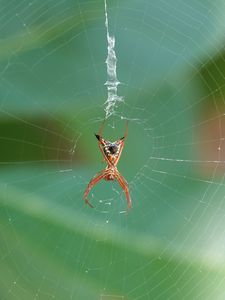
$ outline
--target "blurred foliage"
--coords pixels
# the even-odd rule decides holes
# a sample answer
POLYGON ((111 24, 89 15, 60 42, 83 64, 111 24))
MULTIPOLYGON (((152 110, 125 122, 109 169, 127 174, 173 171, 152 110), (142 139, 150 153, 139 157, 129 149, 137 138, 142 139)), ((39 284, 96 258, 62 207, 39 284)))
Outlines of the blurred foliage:
POLYGON ((1 150, 0 211, 0 232, 1 236, 0 253, 0 299, 88 299, 113 300, 113 295, 120 299, 225 299, 224 233, 225 187, 221 166, 224 156, 223 146, 224 76, 223 72, 224 56, 223 52, 225 23, 223 1, 173 1, 168 2, 140 0, 109 1, 108 6, 110 29, 116 36, 116 50, 118 58, 118 77, 121 82, 119 93, 125 97, 125 103, 118 106, 116 116, 109 120, 103 134, 113 141, 124 133, 124 120, 119 117, 129 117, 129 133, 118 170, 129 180, 133 209, 127 214, 117 213, 127 208, 124 197, 117 184, 101 182, 90 197, 95 207, 94 211, 84 205, 82 198, 83 192, 91 177, 98 171, 104 168, 94 135, 98 131, 104 112, 106 69, 105 62, 107 51, 103 1, 48 1, 14 3, 2 1, 1 17, 0 64, 0 112, 1 150), (206 135, 214 126, 218 129, 217 134, 206 135), (105 213, 105 204, 110 201, 111 205, 105 213))

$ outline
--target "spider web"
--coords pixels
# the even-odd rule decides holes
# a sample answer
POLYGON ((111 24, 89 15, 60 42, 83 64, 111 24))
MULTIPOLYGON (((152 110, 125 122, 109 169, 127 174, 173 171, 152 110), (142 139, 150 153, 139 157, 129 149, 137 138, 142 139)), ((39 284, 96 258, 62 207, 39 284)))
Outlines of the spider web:
POLYGON ((113 1, 40 1, 2 1, 0 11, 1 44, 0 51, 0 73, 1 95, 0 101, 1 129, 0 233, 0 299, 99 299, 103 300, 172 299, 225 299, 225 237, 224 124, 225 105, 224 100, 224 3, 220 1, 149 1, 145 0, 113 1), (84 204, 83 193, 91 178, 105 167, 94 136, 106 118, 102 135, 111 142, 124 135, 126 119, 130 125, 128 135, 118 168, 129 184, 133 207, 126 215, 126 201, 124 193, 116 182, 101 182, 93 188, 89 196, 94 210, 84 204), (112 65, 104 63, 111 52, 114 59, 112 65), (109 77, 110 67, 114 69, 113 77, 109 77))

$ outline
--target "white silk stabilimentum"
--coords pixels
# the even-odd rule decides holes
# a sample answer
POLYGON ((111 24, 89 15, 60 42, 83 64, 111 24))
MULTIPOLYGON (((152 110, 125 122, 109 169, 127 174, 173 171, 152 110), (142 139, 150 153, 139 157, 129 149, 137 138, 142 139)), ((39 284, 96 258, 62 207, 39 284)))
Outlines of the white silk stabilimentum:
POLYGON ((117 102, 119 102, 123 101, 123 98, 117 95, 117 87, 120 83, 117 78, 116 69, 117 57, 114 49, 115 45, 115 37, 109 35, 108 18, 107 9, 107 5, 106 0, 104 0, 105 6, 105 24, 107 32, 107 39, 108 45, 107 50, 108 48, 108 53, 106 61, 107 69, 107 80, 105 84, 107 87, 108 94, 107 99, 105 103, 106 107, 105 106, 106 119, 109 117, 114 114, 117 102))

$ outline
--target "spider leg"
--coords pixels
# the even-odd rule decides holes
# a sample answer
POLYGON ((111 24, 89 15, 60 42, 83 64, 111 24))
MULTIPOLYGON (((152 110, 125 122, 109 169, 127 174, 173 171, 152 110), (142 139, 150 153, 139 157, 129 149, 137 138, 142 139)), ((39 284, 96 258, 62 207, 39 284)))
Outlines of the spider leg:
POLYGON ((125 178, 117 171, 115 175, 116 178, 119 184, 124 191, 126 196, 127 203, 129 210, 132 206, 132 203, 129 191, 128 184, 125 178))
POLYGON ((105 177, 105 170, 104 170, 100 172, 95 175, 90 181, 84 193, 84 200, 86 204, 93 208, 93 205, 89 202, 87 198, 90 191, 93 187, 96 184, 102 179, 105 177))
POLYGON ((103 120, 98 132, 98 135, 102 137, 102 134, 105 123, 106 119, 103 120))
POLYGON ((126 127, 124 135, 124 139, 127 137, 128 133, 128 121, 126 121, 126 127))

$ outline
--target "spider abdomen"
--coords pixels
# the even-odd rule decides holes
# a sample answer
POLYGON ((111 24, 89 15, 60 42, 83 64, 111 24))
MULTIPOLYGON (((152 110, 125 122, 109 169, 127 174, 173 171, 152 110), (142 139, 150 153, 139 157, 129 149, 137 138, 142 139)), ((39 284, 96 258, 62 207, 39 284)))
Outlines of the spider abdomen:
POLYGON ((108 142, 103 148, 104 150, 104 154, 105 152, 106 156, 115 156, 115 158, 118 154, 120 149, 120 146, 115 143, 112 143, 108 142))
POLYGON ((116 154, 118 151, 118 146, 114 144, 111 144, 108 148, 109 152, 112 154, 116 154))

